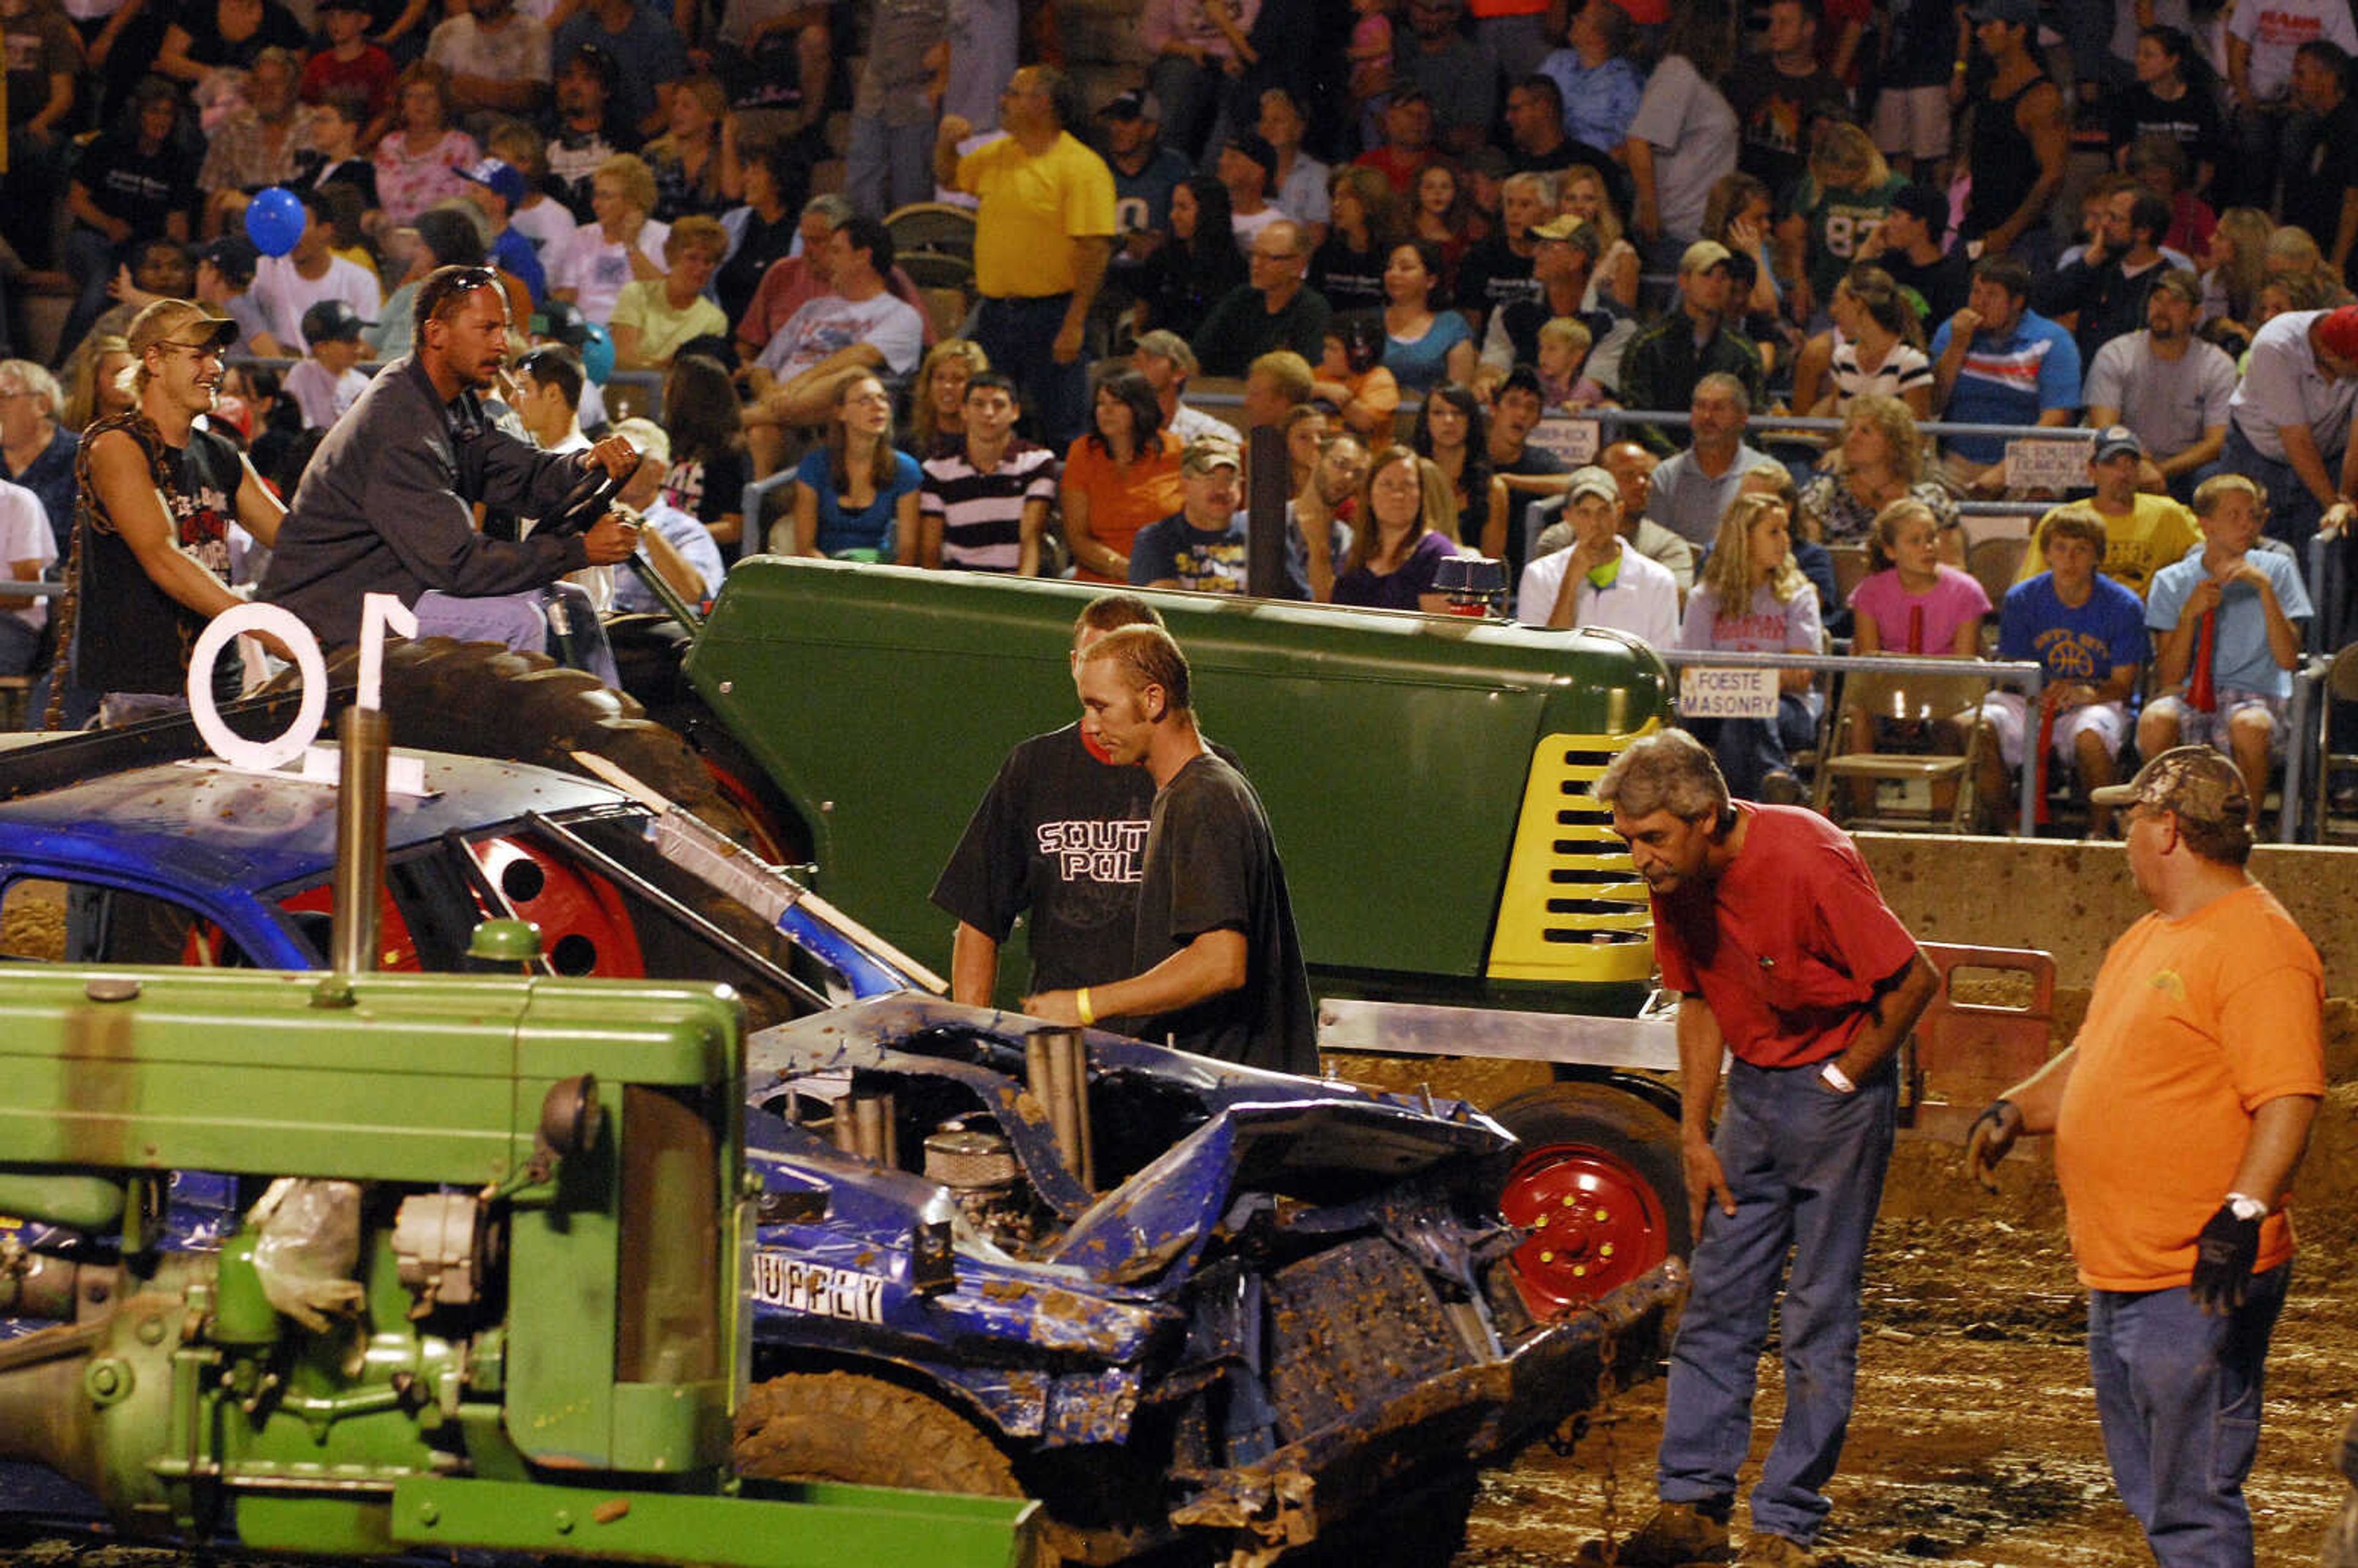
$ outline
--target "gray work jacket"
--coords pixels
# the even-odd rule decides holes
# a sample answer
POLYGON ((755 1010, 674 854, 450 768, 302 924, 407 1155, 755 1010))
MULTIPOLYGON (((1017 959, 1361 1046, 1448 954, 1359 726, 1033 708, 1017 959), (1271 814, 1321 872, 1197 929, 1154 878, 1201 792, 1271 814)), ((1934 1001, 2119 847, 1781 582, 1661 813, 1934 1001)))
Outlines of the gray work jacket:
POLYGON ((538 588, 588 564, 581 535, 538 533, 520 543, 487 537, 475 529, 473 503, 542 517, 557 512, 589 469, 586 454, 551 455, 494 427, 471 392, 445 405, 414 355, 390 362, 324 438, 304 473, 282 527, 258 597, 291 609, 329 646, 357 642, 363 595, 389 591, 411 607, 429 589, 460 597, 488 597, 538 588))

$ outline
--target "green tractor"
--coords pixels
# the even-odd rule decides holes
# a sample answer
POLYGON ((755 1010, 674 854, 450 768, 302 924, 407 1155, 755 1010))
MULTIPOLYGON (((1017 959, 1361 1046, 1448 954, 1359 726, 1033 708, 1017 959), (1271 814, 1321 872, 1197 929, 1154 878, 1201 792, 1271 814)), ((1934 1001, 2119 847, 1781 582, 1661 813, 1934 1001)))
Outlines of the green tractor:
MULTIPOLYGON (((1589 791, 1614 754, 1668 719, 1672 688, 1663 665, 1643 644, 1610 633, 1541 631, 1486 621, 1177 593, 1151 594, 1190 660, 1206 732, 1236 753, 1266 805, 1281 846, 1330 1064, 1347 1077, 1355 1056, 1482 1058, 1541 1064, 1552 1081, 1485 1106, 1524 1143, 1501 1197, 1505 1215, 1535 1233, 1517 1261, 1526 1298, 1541 1312, 1597 1298, 1688 1248, 1676 1134, 1675 1045, 1669 1018, 1646 1011, 1654 962, 1646 892, 1589 791)), ((661 622, 617 634, 627 683, 654 718, 684 733, 771 859, 808 864, 817 887, 920 961, 946 972, 953 922, 927 901, 931 885, 1011 745, 1078 717, 1067 660, 1074 617, 1098 590, 1087 585, 761 557, 741 564, 702 622, 661 622)), ((1011 1004, 1027 966, 1020 930, 1001 968, 1001 1001, 1011 1004)))
MULTIPOLYGON (((756 1196, 746 1164, 742 1007, 726 986, 371 973, 384 876, 382 724, 373 758, 348 743, 339 820, 335 969, 328 972, 12 965, 0 992, 0 1311, 56 1323, 0 1344, 0 1460, 38 1464, 76 1483, 129 1531, 200 1542, 232 1533, 248 1548, 345 1557, 462 1548, 778 1568, 855 1560, 995 1565, 1032 1560, 1033 1504, 827 1485, 752 1491, 732 1468, 733 1425, 751 1365, 747 1294, 756 1196), (221 1185, 236 1225, 190 1229, 189 1182, 221 1185), (71 1227, 84 1241, 66 1251, 28 1247, 48 1227, 71 1227)), ((911 1253, 947 1265, 947 1225, 911 1238, 911 1253)))
POLYGON ((726 988, 383 975, 341 981, 255 971, 16 968, 0 999, 0 1212, 120 1239, 115 1261, 5 1271, 15 1310, 78 1303, 67 1325, 0 1344, 0 1458, 38 1463, 78 1483, 129 1531, 203 1541, 231 1528, 248 1548, 349 1556, 458 1547, 784 1568, 845 1558, 1004 1565, 1026 1550, 1023 1503, 833 1487, 796 1488, 801 1509, 741 1494, 730 1466, 731 1425, 750 1353, 742 1294, 751 1227, 743 1174, 739 1008, 726 988), (214 1252, 165 1246, 172 1168, 234 1173, 246 1204, 244 1225, 214 1252))

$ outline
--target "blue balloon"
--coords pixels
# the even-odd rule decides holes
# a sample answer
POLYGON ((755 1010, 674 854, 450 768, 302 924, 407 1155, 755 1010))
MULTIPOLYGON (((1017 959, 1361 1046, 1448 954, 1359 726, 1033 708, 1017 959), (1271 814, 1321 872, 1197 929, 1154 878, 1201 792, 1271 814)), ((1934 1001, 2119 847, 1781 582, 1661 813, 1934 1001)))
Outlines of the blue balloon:
POLYGON ((282 256, 289 253, 301 237, 306 226, 306 212, 299 200, 284 187, 270 187, 254 195, 245 212, 245 223, 248 235, 263 255, 282 256))
POLYGON ((605 326, 592 322, 587 324, 585 339, 579 350, 585 373, 592 382, 601 386, 607 383, 615 367, 616 351, 609 330, 605 326))

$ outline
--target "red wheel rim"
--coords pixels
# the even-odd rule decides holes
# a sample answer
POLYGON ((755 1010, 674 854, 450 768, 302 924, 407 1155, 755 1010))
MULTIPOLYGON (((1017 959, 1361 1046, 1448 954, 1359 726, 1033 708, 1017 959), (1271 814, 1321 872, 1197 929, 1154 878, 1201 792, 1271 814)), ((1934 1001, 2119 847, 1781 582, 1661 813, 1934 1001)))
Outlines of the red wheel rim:
POLYGON ((739 809, 745 818, 753 841, 750 848, 766 861, 775 866, 787 863, 784 843, 768 808, 753 790, 730 770, 707 755, 703 760, 719 793, 739 809))
POLYGON ((472 848, 486 875, 502 888, 517 915, 540 926, 544 948, 558 973, 637 979, 644 976, 644 959, 628 910, 610 882, 579 868, 527 838, 486 839, 472 848), (535 874, 517 881, 509 875, 521 861, 535 874))
POLYGON ((1566 1309, 1594 1300, 1660 1264, 1670 1255, 1667 1218, 1652 1185, 1629 1163, 1595 1147, 1566 1144, 1536 1149, 1514 1167, 1501 1194, 1500 1209, 1506 1220, 1531 1234, 1511 1256, 1516 1281, 1528 1310, 1541 1320, 1562 1314, 1566 1309))

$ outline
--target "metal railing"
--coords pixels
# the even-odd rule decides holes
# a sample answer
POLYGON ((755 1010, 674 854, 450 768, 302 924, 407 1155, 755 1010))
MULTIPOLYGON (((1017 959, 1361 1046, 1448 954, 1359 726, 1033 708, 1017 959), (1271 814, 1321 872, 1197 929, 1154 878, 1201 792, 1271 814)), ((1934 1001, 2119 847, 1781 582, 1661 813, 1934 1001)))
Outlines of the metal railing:
MULTIPOLYGON (((628 393, 633 413, 662 424, 664 373, 653 369, 617 369, 611 372, 602 385, 605 390, 620 387, 628 393)), ((302 361, 298 358, 232 355, 224 362, 229 366, 243 369, 265 369, 282 374, 302 361)), ((352 368, 372 379, 390 360, 363 360, 352 368)))
MULTIPOLYGON (((1929 437, 1961 436, 2093 443, 2097 431, 2085 426, 2022 426, 1920 420, 1917 430, 1929 437)), ((1570 415, 1549 415, 1548 423, 1593 423, 1605 427, 1644 425, 1684 428, 1693 423, 1690 412, 1598 406, 1570 415)), ((1838 418, 1759 413, 1750 416, 1746 433, 1748 438, 1766 433, 1790 431, 1839 434, 1844 422, 1838 418)), ((1208 408, 1241 407, 1241 392, 1229 385, 1228 377, 1190 384, 1187 399, 1192 406, 1208 408)), ((1403 393, 1396 414, 1412 416, 1421 408, 1422 399, 1415 394, 1403 393)))
MULTIPOLYGON (((2035 706, 2047 677, 2042 665, 2036 661, 2003 661, 1898 654, 1819 654, 1746 653, 1680 648, 1656 649, 1656 655, 1673 669, 1683 667, 1800 669, 1830 673, 1870 673, 1944 676, 1973 676, 1985 678, 1993 687, 2001 681, 2020 683, 2028 702, 2035 706)), ((2032 837, 2036 827, 2039 771, 2027 752, 2024 762, 2019 795, 2020 829, 2024 837, 2032 837)))

